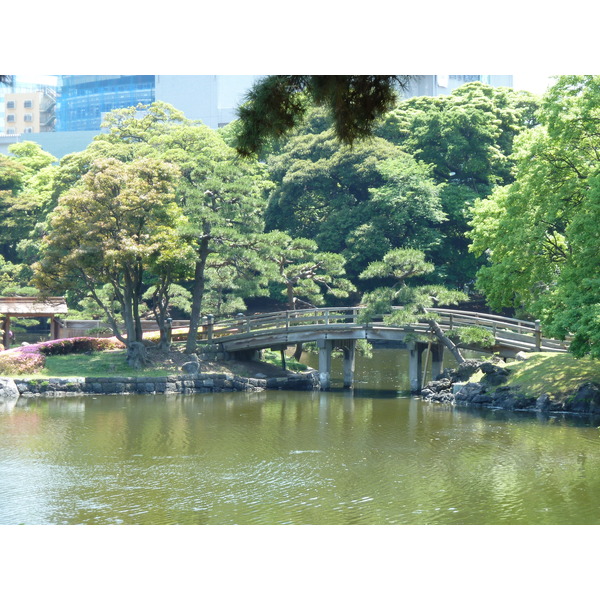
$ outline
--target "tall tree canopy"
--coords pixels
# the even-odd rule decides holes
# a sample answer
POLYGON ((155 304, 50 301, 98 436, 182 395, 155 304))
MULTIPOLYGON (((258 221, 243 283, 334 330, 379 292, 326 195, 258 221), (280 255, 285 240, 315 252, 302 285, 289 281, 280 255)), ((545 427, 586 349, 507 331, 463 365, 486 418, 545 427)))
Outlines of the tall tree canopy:
POLYGON ((270 155, 267 162, 275 186, 271 192, 265 217, 267 230, 279 229, 293 236, 314 239, 321 251, 340 253, 346 258, 348 274, 356 278, 371 260, 380 260, 387 250, 403 244, 429 249, 441 241, 436 227, 445 219, 440 204, 440 190, 430 177, 430 169, 390 143, 380 138, 355 143, 352 147, 341 144, 331 129, 327 129, 328 120, 321 110, 310 114, 304 127, 285 144, 280 152, 270 155))
POLYGON ((237 110, 242 124, 237 135, 236 146, 240 155, 249 156, 258 153, 268 141, 281 138, 301 123, 311 105, 326 107, 331 114, 337 138, 344 143, 350 143, 370 135, 377 119, 395 105, 397 89, 406 87, 412 76, 402 75, 385 76, 375 75, 277 75, 265 77, 258 81, 248 93, 244 104, 237 110))
POLYGON ((196 333, 200 324, 204 296, 211 264, 222 268, 227 265, 236 270, 247 269, 251 266, 248 254, 257 243, 254 236, 263 231, 263 214, 266 204, 266 189, 270 186, 264 166, 255 161, 241 160, 217 132, 199 123, 187 120, 183 114, 166 103, 157 102, 150 105, 115 110, 108 114, 105 120, 106 133, 100 134, 84 152, 62 159, 60 185, 68 190, 98 157, 114 157, 124 162, 130 162, 148 156, 177 166, 179 174, 177 179, 174 199, 187 218, 183 233, 191 242, 195 253, 191 286, 190 330, 186 350, 191 353, 196 347, 196 333))
POLYGON ((61 197, 58 205, 49 218, 49 228, 42 244, 42 259, 34 267, 34 284, 44 293, 62 292, 66 289, 83 288, 102 308, 117 337, 129 345, 142 342, 141 313, 141 298, 149 274, 168 281, 185 276, 193 252, 178 233, 185 219, 180 208, 174 201, 177 167, 150 157, 125 163, 115 159, 99 159, 94 162, 79 184, 61 197), (119 307, 119 317, 115 314, 112 304, 104 302, 98 291, 104 285, 110 286, 115 300, 119 307), (124 321, 125 332, 118 325, 120 318, 124 321))
POLYGON ((482 263, 468 252, 468 228, 469 210, 475 199, 490 194, 494 186, 512 183, 515 160, 511 157, 515 136, 537 124, 535 113, 539 105, 539 98, 527 92, 489 86, 480 82, 472 82, 455 89, 450 94, 436 97, 416 97, 400 101, 396 108, 385 115, 375 130, 376 135, 383 137, 417 159, 431 166, 431 175, 436 183, 441 184, 441 205, 448 218, 438 228, 443 240, 428 256, 436 265, 436 274, 448 284, 460 286, 474 279, 476 270, 482 263))
POLYGON ((598 241, 600 237, 600 211, 598 179, 600 175, 600 76, 563 76, 544 96, 539 116, 541 126, 523 134, 518 141, 514 158, 517 164, 514 184, 498 188, 488 197, 475 203, 472 220, 472 251, 488 258, 478 275, 478 284, 485 293, 491 307, 516 306, 540 316, 549 335, 563 336, 571 332, 575 337, 570 349, 578 356, 588 354, 600 358, 600 301, 598 241))

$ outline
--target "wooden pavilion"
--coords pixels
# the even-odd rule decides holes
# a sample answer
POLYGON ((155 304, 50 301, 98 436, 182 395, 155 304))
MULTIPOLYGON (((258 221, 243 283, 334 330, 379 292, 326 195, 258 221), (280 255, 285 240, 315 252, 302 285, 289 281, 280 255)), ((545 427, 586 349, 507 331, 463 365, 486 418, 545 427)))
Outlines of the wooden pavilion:
POLYGON ((3 331, 2 342, 5 348, 8 348, 10 344, 10 339, 9 335, 11 318, 37 318, 46 317, 51 319, 50 323, 51 329, 51 339, 58 339, 60 326, 57 315, 65 315, 68 311, 67 305, 64 297, 50 297, 42 299, 31 297, 0 297, 0 311, 1 327, 3 331))

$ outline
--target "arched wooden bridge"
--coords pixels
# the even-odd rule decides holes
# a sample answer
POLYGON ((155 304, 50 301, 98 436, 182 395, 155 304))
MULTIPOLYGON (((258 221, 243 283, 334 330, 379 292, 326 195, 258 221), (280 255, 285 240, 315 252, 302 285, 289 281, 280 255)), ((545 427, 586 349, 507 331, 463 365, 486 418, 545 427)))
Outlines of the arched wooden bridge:
MULTIPOLYGON (((415 323, 400 326, 385 324, 382 317, 365 324, 360 322, 358 318, 360 307, 328 307, 261 314, 214 322, 209 318, 204 330, 204 342, 219 344, 223 351, 230 353, 244 352, 269 348, 280 349, 303 342, 317 342, 319 349, 319 370, 323 389, 329 387, 332 348, 344 349, 344 385, 349 388, 352 384, 354 368, 354 350, 356 339, 402 342, 411 353, 410 370, 411 390, 420 390, 421 354, 426 347, 432 356, 432 371, 434 376, 441 371, 443 352, 444 347, 435 340, 431 342, 415 341, 415 334, 429 334, 429 326, 425 323, 415 323)), ((513 357, 520 351, 539 351, 566 352, 569 343, 543 337, 539 321, 532 322, 489 314, 449 309, 435 309, 440 327, 447 332, 461 327, 476 326, 484 328, 494 335, 494 344, 487 348, 469 347, 482 352, 497 353, 504 357, 513 357)))

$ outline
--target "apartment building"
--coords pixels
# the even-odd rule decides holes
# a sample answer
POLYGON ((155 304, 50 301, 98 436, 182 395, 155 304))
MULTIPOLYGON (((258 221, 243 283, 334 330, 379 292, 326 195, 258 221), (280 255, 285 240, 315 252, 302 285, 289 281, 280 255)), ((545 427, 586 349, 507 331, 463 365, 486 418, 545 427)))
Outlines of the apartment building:
POLYGON ((56 92, 51 87, 39 90, 17 93, 6 93, 4 97, 4 133, 8 135, 37 133, 53 131, 55 123, 56 92))

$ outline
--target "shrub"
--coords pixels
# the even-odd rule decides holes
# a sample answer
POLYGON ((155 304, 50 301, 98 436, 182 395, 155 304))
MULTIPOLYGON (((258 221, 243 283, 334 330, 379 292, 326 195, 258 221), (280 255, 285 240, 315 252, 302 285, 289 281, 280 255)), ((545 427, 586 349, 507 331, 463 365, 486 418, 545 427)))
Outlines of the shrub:
POLYGON ((5 375, 18 375, 34 373, 44 367, 45 363, 45 356, 39 353, 35 354, 26 354, 19 352, 10 350, 0 353, 0 374, 5 375))

